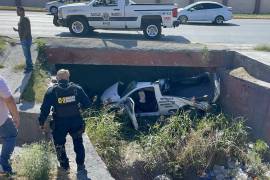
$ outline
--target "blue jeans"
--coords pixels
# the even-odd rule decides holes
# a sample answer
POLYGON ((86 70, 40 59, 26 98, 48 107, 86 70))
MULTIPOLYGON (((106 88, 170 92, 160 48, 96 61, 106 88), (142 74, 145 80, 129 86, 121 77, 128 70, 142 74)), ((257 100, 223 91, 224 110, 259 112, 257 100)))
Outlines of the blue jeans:
POLYGON ((11 156, 14 150, 16 143, 16 139, 18 132, 18 131, 15 126, 13 121, 10 118, 6 120, 6 122, 1 126, 0 127, 0 136, 3 140, 3 142, 0 159, 0 163, 2 166, 4 171, 7 172, 12 172, 12 170, 11 166, 9 162, 11 156))
POLYGON ((31 52, 32 39, 27 39, 29 40, 21 40, 21 43, 22 47, 26 62, 26 70, 31 70, 33 69, 33 65, 32 61, 31 52))

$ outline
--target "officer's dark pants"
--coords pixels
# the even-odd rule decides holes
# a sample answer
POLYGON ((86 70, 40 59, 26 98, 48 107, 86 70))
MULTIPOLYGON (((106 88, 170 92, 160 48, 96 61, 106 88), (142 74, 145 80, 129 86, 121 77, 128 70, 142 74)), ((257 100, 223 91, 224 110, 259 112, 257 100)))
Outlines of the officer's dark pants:
POLYGON ((85 156, 85 150, 84 148, 82 136, 83 132, 83 120, 80 118, 73 118, 71 119, 55 119, 54 122, 55 122, 55 126, 52 133, 53 134, 54 144, 56 149, 57 155, 58 160, 61 166, 65 168, 69 167, 69 160, 66 154, 65 148, 66 138, 68 132, 71 136, 73 141, 74 149, 74 150, 76 154, 76 161, 77 165, 82 165, 84 164, 85 156))

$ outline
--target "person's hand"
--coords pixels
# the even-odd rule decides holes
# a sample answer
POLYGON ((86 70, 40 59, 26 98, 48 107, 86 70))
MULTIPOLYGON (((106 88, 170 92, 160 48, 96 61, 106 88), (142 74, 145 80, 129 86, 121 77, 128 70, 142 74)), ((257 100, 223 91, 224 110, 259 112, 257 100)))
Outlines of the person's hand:
POLYGON ((19 117, 17 118, 13 117, 13 120, 17 129, 18 129, 20 125, 20 121, 19 117))
POLYGON ((18 31, 18 28, 17 30, 14 26, 13 29, 14 31, 18 31))

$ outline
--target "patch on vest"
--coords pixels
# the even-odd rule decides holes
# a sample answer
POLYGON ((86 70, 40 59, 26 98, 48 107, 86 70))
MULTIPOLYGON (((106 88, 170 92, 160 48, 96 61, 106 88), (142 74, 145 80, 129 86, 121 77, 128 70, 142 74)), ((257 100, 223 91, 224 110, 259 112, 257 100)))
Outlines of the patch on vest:
POLYGON ((61 104, 66 104, 71 103, 76 101, 76 100, 75 96, 67 96, 69 97, 64 97, 58 98, 58 103, 61 104))

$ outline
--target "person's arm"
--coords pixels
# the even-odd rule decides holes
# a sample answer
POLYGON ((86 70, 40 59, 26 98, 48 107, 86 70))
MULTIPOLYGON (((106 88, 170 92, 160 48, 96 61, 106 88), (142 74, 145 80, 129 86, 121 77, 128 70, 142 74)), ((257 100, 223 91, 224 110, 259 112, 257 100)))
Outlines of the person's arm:
POLYGON ((0 78, 0 97, 2 98, 8 109, 17 128, 19 127, 20 121, 19 113, 17 109, 15 101, 4 79, 0 78))
POLYGON ((14 98, 11 96, 5 99, 4 100, 4 101, 8 108, 14 122, 16 126, 16 128, 18 128, 20 124, 20 119, 19 112, 18 112, 16 104, 14 98))
POLYGON ((50 113, 51 108, 53 104, 52 89, 53 88, 49 88, 44 97, 43 102, 40 109, 41 111, 40 115, 38 121, 39 119, 39 124, 41 128, 43 128, 46 120, 47 120, 47 118, 50 113))
POLYGON ((91 107, 91 103, 89 98, 81 87, 78 87, 78 99, 81 105, 82 110, 83 109, 87 109, 91 107))

